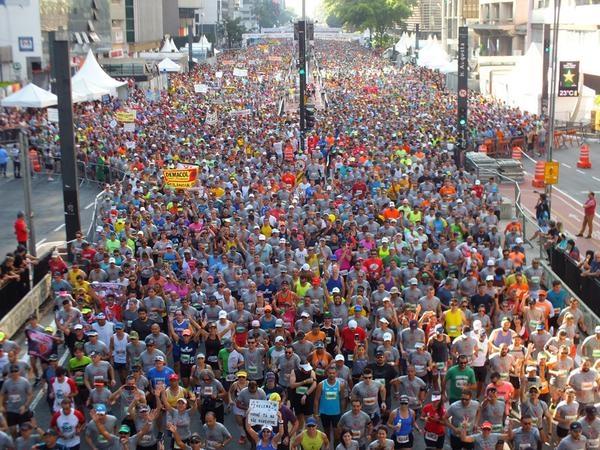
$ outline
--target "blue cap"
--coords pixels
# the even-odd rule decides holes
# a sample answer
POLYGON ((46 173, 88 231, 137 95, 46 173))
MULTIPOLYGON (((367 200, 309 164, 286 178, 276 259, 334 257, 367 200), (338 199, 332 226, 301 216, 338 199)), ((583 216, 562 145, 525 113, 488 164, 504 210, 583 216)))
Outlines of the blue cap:
POLYGON ((362 311, 363 307, 362 309, 362 306, 358 305, 356 305, 354 309, 355 312, 359 312, 362 311))
POLYGON ((312 417, 309 417, 306 421, 306 425, 309 426, 316 426, 317 424, 316 420, 312 417))
POLYGON ((115 328, 116 330, 120 330, 124 329, 124 324, 120 322, 116 322, 118 323, 115 323, 115 328))
POLYGON ((101 414, 105 414, 107 413, 107 409, 105 405, 103 404, 97 404, 95 407, 95 409, 96 413, 101 414))

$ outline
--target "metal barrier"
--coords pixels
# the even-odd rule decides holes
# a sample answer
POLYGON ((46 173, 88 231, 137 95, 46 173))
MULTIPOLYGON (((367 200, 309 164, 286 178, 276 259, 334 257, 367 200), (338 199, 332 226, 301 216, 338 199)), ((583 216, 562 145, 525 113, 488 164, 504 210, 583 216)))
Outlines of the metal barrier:
POLYGON ((27 321, 28 317, 35 312, 39 314, 39 309, 51 293, 51 276, 47 273, 27 294, 21 297, 10 305, 10 308, 6 309, 3 300, 0 304, 0 309, 2 312, 2 317, 0 320, 0 329, 8 336, 12 338, 27 321))

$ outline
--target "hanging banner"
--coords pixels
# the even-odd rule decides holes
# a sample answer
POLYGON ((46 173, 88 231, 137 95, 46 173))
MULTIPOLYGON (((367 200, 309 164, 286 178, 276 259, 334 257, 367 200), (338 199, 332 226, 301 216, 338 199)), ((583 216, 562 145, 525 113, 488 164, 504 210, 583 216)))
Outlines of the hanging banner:
POLYGON ((177 169, 167 169, 163 171, 163 175, 165 184, 170 187, 180 189, 187 189, 191 188, 195 186, 198 172, 197 168, 177 169))
POLYGON ((559 61, 559 76, 558 97, 578 97, 579 93, 578 89, 579 83, 579 61, 559 61))
POLYGON ((233 76, 240 77, 247 77, 248 75, 248 71, 249 70, 245 69, 234 68, 233 72, 233 76))
POLYGON ((132 110, 128 111, 117 111, 115 115, 117 120, 124 123, 130 123, 135 122, 136 116, 136 112, 135 110, 132 110))
POLYGON ((233 60, 223 60, 221 63, 221 64, 226 65, 234 65, 235 63, 235 61, 233 60))
POLYGON ((267 59, 268 61, 273 62, 282 62, 282 57, 278 56, 268 56, 267 59))
POLYGON ((252 114, 250 109, 244 109, 242 110, 235 110, 230 112, 230 115, 235 116, 244 116, 252 114))
POLYGON ((30 329, 26 330, 26 334, 28 342, 28 354, 32 356, 40 357, 45 361, 47 361, 49 356, 53 353, 53 338, 51 334, 36 330, 30 329))
POLYGON ((196 84, 195 83, 194 88, 195 93, 203 93, 203 94, 208 92, 208 86, 205 84, 196 84))

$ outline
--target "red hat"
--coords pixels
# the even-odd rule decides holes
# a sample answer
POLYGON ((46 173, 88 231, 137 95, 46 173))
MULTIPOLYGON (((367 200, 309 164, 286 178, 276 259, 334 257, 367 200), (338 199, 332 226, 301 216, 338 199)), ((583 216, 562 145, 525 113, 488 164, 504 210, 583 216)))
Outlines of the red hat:
POLYGON ((186 328, 186 329, 183 330, 182 333, 183 336, 191 336, 192 334, 191 330, 186 328))
POLYGON ((492 424, 488 421, 487 421, 483 423, 482 422, 481 429, 490 429, 491 431, 492 427, 492 424))
POLYGON ((178 375, 174 373, 169 376, 169 380, 172 381, 174 380, 177 381, 179 380, 179 376, 178 375))

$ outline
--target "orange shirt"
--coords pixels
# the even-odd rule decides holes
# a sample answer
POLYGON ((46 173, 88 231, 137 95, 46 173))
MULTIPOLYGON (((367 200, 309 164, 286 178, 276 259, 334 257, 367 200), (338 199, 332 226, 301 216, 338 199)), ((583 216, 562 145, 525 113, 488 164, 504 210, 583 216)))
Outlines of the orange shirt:
POLYGON ((449 186, 442 186, 439 191, 442 196, 453 195, 457 194, 456 193, 456 189, 451 185, 447 185, 449 186))
POLYGON ((326 335, 323 331, 319 330, 316 334, 311 331, 305 335, 306 340, 307 340, 313 343, 320 341, 325 342, 326 336, 326 335))

